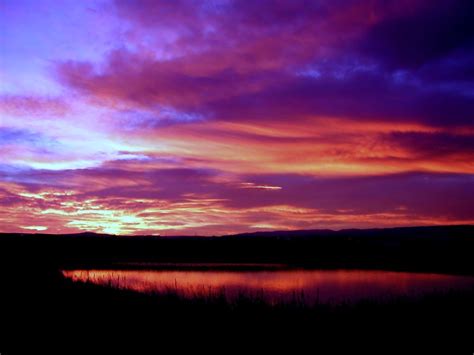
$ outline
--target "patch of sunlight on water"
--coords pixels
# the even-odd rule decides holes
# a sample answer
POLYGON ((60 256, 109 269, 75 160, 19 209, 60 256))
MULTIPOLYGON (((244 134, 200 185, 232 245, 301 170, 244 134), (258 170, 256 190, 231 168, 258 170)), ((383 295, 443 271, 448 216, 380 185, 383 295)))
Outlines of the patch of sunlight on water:
POLYGON ((381 301, 395 297, 417 297, 430 293, 474 288, 474 277, 435 274, 380 271, 352 270, 296 270, 234 271, 210 270, 204 271, 182 270, 74 270, 63 272, 65 276, 73 280, 144 292, 166 293, 171 292, 186 297, 205 297, 222 295, 231 300, 241 295, 262 298, 269 302, 282 301, 298 301, 306 304, 323 303, 356 302, 364 299, 381 301))

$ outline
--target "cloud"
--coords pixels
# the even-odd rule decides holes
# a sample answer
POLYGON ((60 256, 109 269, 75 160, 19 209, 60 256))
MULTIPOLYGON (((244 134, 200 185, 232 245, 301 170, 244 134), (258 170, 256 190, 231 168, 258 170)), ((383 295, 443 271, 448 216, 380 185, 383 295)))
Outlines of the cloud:
POLYGON ((70 61, 60 63, 57 68, 58 78, 63 84, 104 105, 132 110, 150 110, 160 117, 158 107, 165 107, 177 117, 198 117, 215 120, 295 120, 310 116, 342 117, 369 121, 386 120, 419 122, 436 126, 472 125, 472 82, 453 83, 454 78, 469 70, 472 57, 468 51, 459 59, 459 50, 472 47, 469 2, 375 2, 365 5, 352 1, 321 3, 261 1, 253 5, 238 1, 213 6, 191 2, 162 3, 145 1, 134 3, 118 1, 117 13, 132 24, 130 31, 147 31, 151 43, 111 51, 100 66, 88 62, 70 61), (161 54, 155 51, 167 30, 173 33, 161 54), (439 74, 446 68, 458 74, 443 79, 439 74), (437 65, 437 70, 421 69, 422 64, 437 65), (441 61, 447 56, 451 61, 441 61), (399 64, 389 62, 399 60, 399 64))
POLYGON ((136 234, 159 231, 165 234, 203 233, 212 234, 261 229, 374 226, 473 222, 474 94, 473 3, 462 0, 288 1, 266 0, 195 1, 119 0, 90 4, 92 12, 80 5, 64 10, 59 2, 47 12, 53 27, 43 26, 44 20, 31 11, 32 21, 24 21, 23 7, 12 2, 8 7, 21 21, 9 16, 7 23, 9 34, 22 23, 21 36, 8 38, 8 71, 0 74, 6 84, 0 96, 0 201, 5 208, 0 213, 0 230, 19 230, 23 228, 45 228, 52 233, 86 230, 136 234), (35 85, 37 97, 15 84, 17 76, 35 85), (43 39, 28 47, 29 56, 19 56, 16 49, 38 38, 43 39), (74 30, 69 16, 61 16, 73 10, 74 30), (25 57, 35 62, 26 68, 25 57), (15 70, 17 61, 25 71, 15 70))
POLYGON ((436 133, 407 132, 392 132, 385 137, 390 140, 391 140, 396 144, 410 150, 414 157, 423 158, 425 159, 438 158, 442 156, 449 156, 453 157, 458 156, 466 156, 471 159, 474 155, 474 134, 468 134, 436 133))
POLYGON ((8 127, 0 127, 0 146, 10 144, 20 143, 24 144, 28 144, 34 146, 40 146, 46 144, 49 140, 41 134, 27 130, 8 127))
POLYGON ((46 97, 34 96, 12 95, 2 94, 4 95, 0 95, 0 113, 7 115, 24 116, 50 115, 59 116, 64 114, 69 110, 69 106, 65 100, 60 97, 46 97))
POLYGON ((26 173, 30 181, 20 180, 2 184, 1 194, 10 217, 18 219, 28 217, 34 224, 63 231, 72 230, 91 230, 118 233, 141 233, 153 230, 168 234, 181 234, 194 231, 210 233, 239 231, 254 226, 270 226, 267 228, 314 228, 321 225, 337 227, 380 225, 395 225, 445 223, 471 223, 474 219, 474 202, 473 176, 468 174, 412 173, 355 177, 316 177, 293 174, 264 174, 228 177, 224 172, 185 168, 165 169, 151 169, 136 161, 136 165, 142 167, 142 171, 131 171, 129 163, 121 170, 116 162, 116 169, 99 168, 61 172, 33 171, 26 173), (21 215, 16 207, 19 202, 23 206, 21 215), (48 185, 40 182, 49 181, 48 185))
POLYGON ((400 68, 416 68, 443 57, 460 48, 467 46, 472 47, 474 43, 474 3, 469 0, 457 0, 453 1, 441 0, 432 3, 416 12, 404 14, 388 20, 380 22, 371 27, 366 36, 361 40, 360 45, 363 53, 391 67, 400 68))

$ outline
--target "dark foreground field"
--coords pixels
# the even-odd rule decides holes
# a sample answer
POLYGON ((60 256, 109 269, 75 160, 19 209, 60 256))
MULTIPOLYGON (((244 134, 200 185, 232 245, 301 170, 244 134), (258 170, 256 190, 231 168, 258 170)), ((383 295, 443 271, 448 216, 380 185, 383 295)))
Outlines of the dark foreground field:
MULTIPOLYGON (((472 354, 474 347, 473 327, 474 311, 474 290, 440 292, 418 299, 398 298, 382 302, 375 301, 336 305, 318 304, 310 307, 296 301, 271 305, 256 297, 243 297, 231 302, 218 295, 188 300, 171 291, 166 294, 142 294, 90 284, 75 283, 62 277, 60 269, 67 267, 96 267, 101 261, 97 252, 107 244, 105 237, 68 237, 68 242, 55 244, 52 236, 43 244, 28 236, 23 241, 5 236, 1 243, 1 319, 0 354, 48 354, 53 353, 114 354, 129 348, 126 353, 167 353, 185 350, 226 353, 232 351, 265 352, 288 349, 293 353, 347 353, 373 350, 378 353, 423 353, 472 354), (95 243, 98 247, 86 253, 95 243), (81 248, 70 249, 73 243, 81 248)), ((439 272, 472 274, 472 226, 435 232, 431 231, 432 239, 424 235, 426 247, 417 264, 412 254, 423 250, 419 237, 392 235, 379 244, 367 241, 377 237, 369 233, 340 237, 341 255, 337 252, 331 241, 318 242, 307 236, 299 240, 296 248, 292 238, 273 236, 270 241, 255 241, 257 249, 262 242, 275 247, 262 255, 262 261, 304 261, 308 266, 323 263, 328 267, 339 267, 324 257, 321 262, 310 254, 324 255, 323 245, 345 267, 349 264, 359 267, 428 270, 439 272), (369 242, 367 250, 355 248, 351 259, 345 246, 346 237, 350 245, 369 242), (387 264, 376 254, 371 254, 374 250, 386 256, 387 264), (287 253, 282 252, 286 243, 287 253), (457 234, 446 235, 446 231, 457 234)), ((180 261, 214 261, 229 251, 221 245, 205 252, 194 245, 194 255, 187 248, 179 258, 177 247, 168 245, 153 253, 142 247, 130 248, 128 254, 121 248, 104 252, 103 265, 132 260, 172 260, 171 256, 180 261)), ((244 256, 230 258, 232 262, 252 259, 257 255, 250 251, 244 256)), ((242 250, 252 244, 243 236, 241 244, 231 241, 242 250)), ((181 248, 187 245, 187 241, 176 239, 181 248)), ((209 241, 194 242, 209 246, 209 241)))
POLYGON ((446 292, 414 300, 399 298, 384 303, 364 302, 352 305, 319 305, 308 307, 297 302, 269 305, 257 298, 242 298, 230 303, 220 296, 187 300, 172 292, 162 295, 142 294, 87 284, 76 284, 46 270, 38 270, 34 272, 16 273, 13 280, 4 274, 2 296, 2 329, 1 340, 2 354, 33 353, 43 354, 60 353, 112 354, 129 346, 134 350, 130 353, 165 353, 164 348, 170 346, 175 350, 217 351, 259 349, 266 351, 289 348, 295 353, 315 352, 330 348, 323 353, 371 350, 382 354, 391 352, 420 353, 471 354, 473 348, 474 290, 467 292, 446 292))

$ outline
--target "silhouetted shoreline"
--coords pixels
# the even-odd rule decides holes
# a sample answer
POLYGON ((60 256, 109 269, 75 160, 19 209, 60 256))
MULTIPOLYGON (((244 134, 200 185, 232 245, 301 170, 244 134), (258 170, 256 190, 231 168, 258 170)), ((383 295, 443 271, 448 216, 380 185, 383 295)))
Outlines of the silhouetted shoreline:
POLYGON ((1 234, 0 239, 2 290, 2 322, 8 326, 3 333, 2 354, 31 353, 27 348, 31 345, 40 353, 68 353, 52 337, 70 340, 72 335, 79 337, 82 345, 105 342, 107 353, 112 353, 117 345, 136 342, 153 348, 157 342, 176 341, 178 345, 184 339, 221 339, 233 343, 237 335, 242 346, 247 342, 278 348, 287 339, 300 339, 300 346, 316 343, 334 345, 344 338, 351 349, 356 349, 355 341, 371 337, 370 343, 383 354, 389 345, 392 349, 398 345, 402 348, 408 343, 426 349, 447 347, 472 351, 472 339, 468 325, 474 316, 474 290, 456 291, 449 290, 415 300, 399 297, 388 302, 370 301, 332 306, 322 304, 311 307, 297 303, 269 305, 257 298, 242 297, 233 304, 219 297, 184 299, 177 294, 144 294, 87 283, 74 282, 63 277, 60 270, 78 268, 163 269, 204 270, 208 268, 246 270, 273 268, 334 268, 418 271, 473 275, 474 226, 446 226, 331 232, 326 231, 282 232, 209 238, 117 237, 90 234, 70 236, 1 234), (105 339, 121 339, 115 344, 107 344, 105 339), (396 343, 403 337, 403 344, 396 343))
POLYGON ((280 265, 293 268, 368 269, 467 274, 474 274, 474 263, 471 252, 474 248, 474 226, 436 226, 362 230, 322 231, 301 231, 267 232, 218 237, 159 237, 149 236, 119 237, 89 233, 73 235, 19 234, 0 234, 0 256, 12 265, 27 263, 50 264, 56 268, 64 269, 85 268, 145 268, 178 267, 185 265, 200 267, 213 264, 225 267, 234 264, 261 267, 265 265, 280 265))

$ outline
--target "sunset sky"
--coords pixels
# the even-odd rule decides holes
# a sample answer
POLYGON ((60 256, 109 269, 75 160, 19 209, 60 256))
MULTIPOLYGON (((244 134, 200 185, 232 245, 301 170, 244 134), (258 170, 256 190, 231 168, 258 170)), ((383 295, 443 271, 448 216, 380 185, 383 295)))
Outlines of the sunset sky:
POLYGON ((117 234, 210 235, 276 229, 349 228, 474 223, 474 1, 436 0, 307 0, 174 1, 142 0, 0 0, 0 232, 73 233, 87 231, 117 234))

